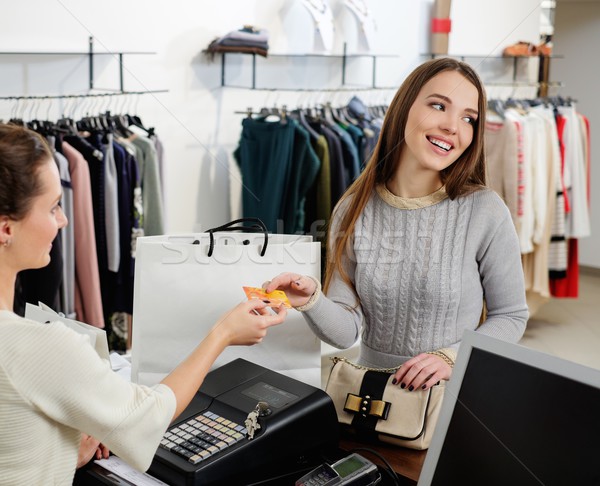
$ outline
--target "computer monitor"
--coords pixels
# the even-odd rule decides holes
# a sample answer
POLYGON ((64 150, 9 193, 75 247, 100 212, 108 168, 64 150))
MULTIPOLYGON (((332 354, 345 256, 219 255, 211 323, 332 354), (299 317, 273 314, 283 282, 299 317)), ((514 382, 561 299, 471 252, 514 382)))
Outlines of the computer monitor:
POLYGON ((600 485, 600 371, 520 346, 469 331, 465 334, 450 381, 447 385, 438 423, 419 478, 418 486, 495 486, 600 485))

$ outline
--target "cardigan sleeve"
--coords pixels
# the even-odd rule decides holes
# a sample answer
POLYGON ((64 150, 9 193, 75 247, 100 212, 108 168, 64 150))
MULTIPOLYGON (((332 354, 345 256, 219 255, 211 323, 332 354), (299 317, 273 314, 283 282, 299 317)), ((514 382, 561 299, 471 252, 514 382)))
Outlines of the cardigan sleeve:
POLYGON ((149 467, 159 443, 175 412, 176 398, 170 388, 161 384, 154 387, 147 387, 128 382, 112 371, 108 362, 99 357, 90 344, 89 337, 81 335, 58 322, 43 325, 23 319, 21 331, 14 343, 13 352, 3 360, 14 385, 31 405, 52 420, 90 435, 99 440, 130 465, 143 471, 149 467))

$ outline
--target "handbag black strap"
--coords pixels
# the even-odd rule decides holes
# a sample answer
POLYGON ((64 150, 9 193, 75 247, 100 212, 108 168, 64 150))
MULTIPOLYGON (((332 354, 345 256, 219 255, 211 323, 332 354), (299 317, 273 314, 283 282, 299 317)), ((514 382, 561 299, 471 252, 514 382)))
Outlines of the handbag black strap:
MULTIPOLYGON (((364 374, 359 393, 361 397, 365 397, 369 396, 370 401, 377 400, 383 400, 383 396, 390 373, 370 370, 364 374)), ((370 414, 356 413, 352 421, 352 426, 355 427, 357 434, 363 439, 369 441, 376 441, 379 433, 375 429, 380 418, 370 414)), ((415 437, 397 437, 404 440, 416 440, 425 432, 427 416, 421 430, 415 437)), ((431 397, 431 388, 427 390, 427 401, 424 409, 428 410, 431 397)))
MULTIPOLYGON (((369 396, 371 400, 382 400, 385 388, 390 374, 376 371, 365 371, 359 393, 361 397, 369 396)), ((366 414, 356 413, 351 423, 356 429, 358 433, 363 439, 370 440, 375 440, 378 434, 375 430, 379 418, 366 414)))
POLYGON ((213 253, 215 244, 214 239, 214 233, 226 231, 239 231, 249 233, 253 233, 262 232, 264 236, 264 242, 260 254, 261 257, 265 255, 268 243, 268 231, 265 224, 258 218, 241 218, 208 230, 205 232, 209 233, 210 241, 209 245, 208 256, 211 257, 213 253), (243 225, 248 222, 250 226, 243 225))

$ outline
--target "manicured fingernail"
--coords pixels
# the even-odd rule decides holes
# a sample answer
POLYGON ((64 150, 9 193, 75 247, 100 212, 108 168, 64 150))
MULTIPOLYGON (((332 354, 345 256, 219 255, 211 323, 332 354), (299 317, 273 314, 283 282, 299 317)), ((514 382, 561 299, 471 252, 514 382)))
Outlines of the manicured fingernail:
POLYGON ((413 385, 410 385, 408 388, 409 391, 413 391, 414 389, 413 385))
POLYGON ((402 389, 403 389, 407 386, 403 383, 400 384, 402 385, 400 385, 402 389))
POLYGON ((394 378, 393 377, 392 384, 395 385, 397 384, 397 380, 394 378))
POLYGON ((421 387, 421 389, 425 390, 426 388, 426 384, 423 384, 421 387))

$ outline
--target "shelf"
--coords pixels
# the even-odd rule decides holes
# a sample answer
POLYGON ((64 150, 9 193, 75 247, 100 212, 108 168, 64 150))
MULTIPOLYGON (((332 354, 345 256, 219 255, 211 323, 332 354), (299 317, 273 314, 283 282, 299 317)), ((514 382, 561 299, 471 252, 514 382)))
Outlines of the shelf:
POLYGON ((329 58, 333 58, 340 59, 344 57, 349 58, 354 58, 375 57, 382 58, 386 57, 391 58, 398 58, 398 55, 388 54, 360 53, 335 54, 313 53, 269 53, 267 57, 312 57, 329 58))
MULTIPOLYGON (((429 57, 432 59, 443 57, 458 58, 463 62, 467 59, 500 60, 505 60, 513 62, 513 79, 511 85, 515 86, 519 83, 517 80, 517 67, 519 60, 524 60, 537 59, 540 61, 537 85, 538 87, 538 96, 542 97, 546 97, 548 92, 548 87, 563 87, 561 82, 549 82, 549 65, 551 59, 561 59, 565 56, 555 54, 547 55, 541 54, 529 56, 484 55, 445 54, 424 53, 420 57, 429 57)), ((490 83, 483 83, 489 85, 493 85, 490 83)))
POLYGON ((94 56, 110 56, 118 58, 119 66, 119 84, 121 93, 125 93, 124 84, 124 78, 123 74, 124 66, 123 55, 152 55, 156 52, 138 51, 101 52, 95 52, 93 37, 89 37, 88 41, 89 51, 4 51, 0 51, 0 56, 88 56, 89 81, 88 85, 90 90, 94 89, 94 56))
MULTIPOLYGON (((33 56, 45 56, 49 55, 62 56, 81 56, 90 55, 89 51, 85 52, 67 51, 62 52, 58 51, 0 51, 0 55, 33 56)), ((147 55, 156 54, 155 52, 143 51, 121 51, 117 52, 93 52, 93 56, 108 55, 112 56, 121 55, 147 55)))
POLYGON ((472 59, 533 59, 533 58, 537 59, 541 58, 560 59, 565 57, 562 55, 552 55, 548 56, 544 55, 522 56, 515 56, 493 55, 480 55, 458 54, 443 54, 425 53, 420 55, 422 57, 428 57, 432 58, 441 57, 460 58, 462 60, 469 58, 472 59))
MULTIPOLYGON (((221 87, 230 87, 256 90, 256 53, 243 53, 221 52, 221 87), (228 85, 226 81, 226 56, 231 54, 252 56, 252 81, 250 87, 236 86, 228 85)), ((288 54, 282 53, 269 53, 266 59, 271 58, 305 58, 310 57, 339 60, 342 62, 341 73, 341 87, 349 87, 346 78, 346 64, 348 59, 359 58, 371 58, 372 62, 372 79, 371 86, 367 89, 390 89, 386 87, 378 87, 376 80, 377 58, 396 58, 400 56, 385 54, 358 53, 348 54, 346 51, 346 45, 344 42, 344 49, 342 54, 333 54, 311 53, 304 54, 298 53, 292 53, 288 54)), ((293 91, 306 91, 302 89, 292 90, 293 91)), ((274 88, 266 90, 277 90, 274 88)))

